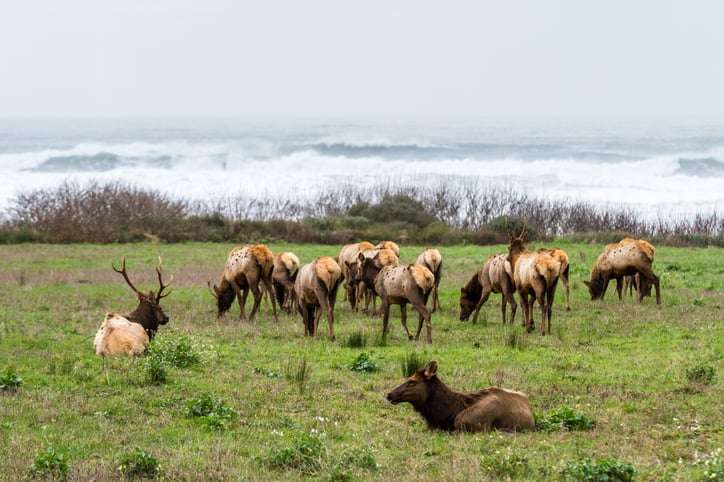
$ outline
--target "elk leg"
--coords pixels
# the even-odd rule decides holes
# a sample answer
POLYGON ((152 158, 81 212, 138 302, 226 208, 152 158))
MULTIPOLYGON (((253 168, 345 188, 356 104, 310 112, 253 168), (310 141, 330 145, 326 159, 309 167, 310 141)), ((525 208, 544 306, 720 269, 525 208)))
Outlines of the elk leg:
POLYGON ((483 291, 482 291, 480 300, 476 306, 474 315, 473 320, 473 324, 477 323, 479 312, 483 304, 486 302, 490 295, 491 291, 489 287, 483 287, 483 291))
POLYGON ((609 283, 610 280, 608 276, 604 274, 603 277, 603 288, 600 299, 603 300, 605 296, 609 283))
POLYGON ((517 304, 514 297, 512 293, 509 293, 508 298, 509 296, 509 301, 511 305, 511 320, 510 324, 513 325, 514 323, 516 313, 517 309, 517 304))
POLYGON ((545 292, 540 292, 536 289, 536 299, 540 307, 541 311, 541 320, 540 327, 541 335, 545 335, 545 329, 547 318, 547 310, 545 292))
POLYGON ((253 283, 251 279, 249 283, 254 298, 254 302, 250 316, 250 322, 254 321, 262 300, 262 292, 258 284, 258 280, 254 280, 253 283))
POLYGON ((432 336, 431 315, 425 304, 418 300, 412 302, 414 307, 418 312, 420 316, 418 328, 415 339, 419 341, 419 336, 424 322, 427 336, 427 342, 431 344, 432 342, 432 336))
MULTIPOLYGON (((640 277, 646 279, 649 283, 653 283, 656 291, 656 302, 659 306, 661 302, 660 295, 660 281, 658 276, 654 274, 652 270, 649 269, 645 271, 640 271, 640 277)), ((639 296, 638 301, 641 302, 644 296, 644 284, 642 278, 639 281, 639 296)))
POLYGON ((616 278, 616 291, 620 302, 621 300, 622 302, 622 295, 623 285, 622 278, 620 278, 622 277, 616 278))
POLYGON ((388 300, 384 295, 382 298, 382 304, 381 308, 383 312, 383 339, 387 339, 386 338, 388 331, 389 319, 390 309, 390 305, 388 300))
POLYGON ((274 294, 271 282, 268 278, 262 277, 261 280, 266 292, 268 293, 271 300, 273 317, 274 322, 278 323, 277 310, 276 298, 274 294))
POLYGON ((568 274, 564 274, 564 275, 560 277, 564 285, 566 292, 566 311, 570 311, 571 310, 570 299, 570 286, 569 281, 568 274))
POLYGON ((329 303, 329 299, 331 295, 327 290, 319 286, 315 291, 317 296, 320 307, 319 308, 319 313, 315 322, 315 329, 318 321, 321 317, 322 312, 324 311, 326 315, 328 324, 328 336, 333 340, 335 339, 334 334, 333 325, 334 321, 333 310, 333 306, 329 303))
POLYGON ((527 332, 531 331, 529 322, 528 301, 528 294, 520 291, 518 293, 520 300, 521 305, 523 312, 523 317, 522 326, 525 327, 527 332))
POLYGON ((507 299, 504 293, 501 297, 501 302, 502 322, 504 326, 506 323, 506 317, 507 299))
POLYGON ((236 294, 240 310, 240 321, 246 321, 245 309, 245 305, 247 293, 248 293, 247 288, 244 288, 243 295, 239 286, 233 279, 230 283, 236 294))
POLYGON ((413 339, 413 337, 409 330, 407 323, 407 308, 406 303, 402 303, 400 306, 401 312, 401 323, 408 337, 408 341, 413 339))

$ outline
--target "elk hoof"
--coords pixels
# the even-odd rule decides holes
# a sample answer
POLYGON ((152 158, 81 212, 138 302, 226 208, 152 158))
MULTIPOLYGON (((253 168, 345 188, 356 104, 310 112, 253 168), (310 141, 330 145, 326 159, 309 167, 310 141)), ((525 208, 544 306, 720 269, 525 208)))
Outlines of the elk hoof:
POLYGON ((411 340, 409 341, 413 340, 414 337, 410 334, 409 336, 408 334, 408 340, 411 340))

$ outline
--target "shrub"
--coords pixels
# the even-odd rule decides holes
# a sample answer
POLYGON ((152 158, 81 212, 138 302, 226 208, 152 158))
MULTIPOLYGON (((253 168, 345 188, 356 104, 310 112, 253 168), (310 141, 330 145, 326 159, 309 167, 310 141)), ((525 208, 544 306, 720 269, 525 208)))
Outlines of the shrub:
POLYGON ((565 429, 575 431, 592 430, 595 426, 595 421, 589 418, 582 413, 565 406, 551 411, 546 415, 541 418, 536 418, 535 423, 537 430, 550 431, 565 429))
POLYGON ((64 453, 55 449, 56 448, 51 445, 37 455, 31 467, 31 475, 36 478, 63 480, 67 479, 69 471, 69 465, 67 457, 64 453))
POLYGON ((146 382, 151 385, 160 385, 166 383, 167 379, 167 372, 165 363, 163 357, 157 353, 149 353, 144 360, 143 368, 146 382))
POLYGON ((481 468, 496 480, 517 478, 522 476, 529 475, 532 471, 527 458, 523 455, 508 450, 504 453, 497 451, 493 454, 483 456, 481 460, 481 468))
POLYGON ((129 479, 140 478, 145 478, 152 479, 159 475, 160 471, 160 466, 156 458, 152 455, 140 448, 135 448, 132 452, 124 454, 121 459, 118 469, 124 477, 129 479))
POLYGON ((200 421, 208 428, 216 430, 223 430, 227 427, 228 423, 235 419, 237 415, 235 410, 225 404, 222 400, 215 398, 207 393, 197 398, 190 400, 187 404, 186 416, 200 421))
POLYGON ((305 386, 310 376, 311 370, 311 365, 307 362, 306 358, 300 358, 302 359, 294 360, 290 359, 285 369, 285 376, 287 380, 296 384, 300 394, 304 393, 305 386))
POLYGON ((370 358, 370 354, 362 351, 357 357, 350 366, 351 371, 364 372, 374 372, 379 370, 378 364, 370 358))
POLYGON ((711 385, 715 378, 715 371, 713 367, 708 365, 700 364, 686 370, 686 376, 689 382, 691 383, 703 385, 711 385))
POLYGON ((416 352, 411 352, 406 354, 400 361, 401 373, 403 377, 411 377, 414 373, 425 365, 425 360, 422 355, 416 352))
POLYGON ((23 383, 23 379, 18 376, 14 368, 8 366, 0 375, 0 391, 17 391, 23 383))
POLYGON ((352 348, 361 348, 365 347, 367 342, 367 338, 365 334, 361 331, 357 331, 351 334, 350 334, 343 344, 345 347, 352 348))
POLYGON ((424 227, 430 224, 436 220, 435 216, 429 213, 421 202, 409 195, 403 194, 391 194, 383 196, 377 204, 370 204, 367 202, 359 202, 349 208, 348 215, 353 216, 360 216, 377 223, 404 222, 408 223, 417 227, 424 227))
POLYGON ((267 461, 268 465, 273 468, 287 470, 294 469, 307 474, 311 474, 317 472, 321 467, 322 463, 324 446, 321 437, 316 433, 303 433, 294 437, 289 445, 281 448, 273 449, 269 455, 267 461))
MULTIPOLYGON (((522 217, 509 215, 503 215, 492 219, 487 223, 485 225, 483 229, 490 231, 499 235, 506 237, 505 241, 512 235, 518 235, 521 231, 525 222, 522 217)), ((527 225, 527 240, 534 240, 539 238, 538 229, 529 223, 527 225)))
POLYGON ((586 482, 629 482, 634 480, 635 470, 631 464, 611 458, 594 461, 589 458, 581 461, 572 461, 568 463, 561 473, 561 478, 564 480, 586 482))
POLYGON ((177 368, 186 368, 201 363, 201 357, 194 347, 189 337, 183 335, 176 338, 168 337, 156 337, 149 347, 148 356, 155 356, 161 359, 166 365, 177 368))

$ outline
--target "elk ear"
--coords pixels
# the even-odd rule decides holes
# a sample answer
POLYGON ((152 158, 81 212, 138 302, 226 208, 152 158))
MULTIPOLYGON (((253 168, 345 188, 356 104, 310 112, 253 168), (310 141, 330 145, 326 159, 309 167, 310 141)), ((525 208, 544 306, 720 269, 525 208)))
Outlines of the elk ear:
POLYGON ((466 294, 467 292, 465 287, 462 287, 460 290, 461 294, 466 294))
POLYGON ((365 258, 364 254, 361 251, 358 255, 358 260, 361 262, 363 262, 365 258))
POLYGON ((586 286, 590 287, 591 286, 591 282, 587 280, 583 280, 583 282, 586 286))
POLYGON ((429 380, 437 374, 438 364, 435 360, 428 362, 426 366, 425 365, 423 374, 425 378, 429 380))

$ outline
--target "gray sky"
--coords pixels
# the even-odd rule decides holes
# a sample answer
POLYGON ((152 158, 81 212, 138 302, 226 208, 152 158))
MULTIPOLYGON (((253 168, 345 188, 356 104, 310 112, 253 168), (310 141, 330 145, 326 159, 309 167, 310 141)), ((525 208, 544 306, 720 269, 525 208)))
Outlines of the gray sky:
POLYGON ((0 9, 0 116, 165 116, 188 115, 257 117, 489 118, 564 117, 614 118, 618 117, 723 119, 724 115, 724 2, 718 1, 407 1, 257 1, 205 0, 43 1, 27 0, 3 3, 0 9))

